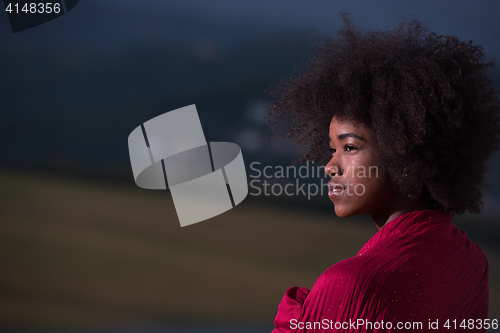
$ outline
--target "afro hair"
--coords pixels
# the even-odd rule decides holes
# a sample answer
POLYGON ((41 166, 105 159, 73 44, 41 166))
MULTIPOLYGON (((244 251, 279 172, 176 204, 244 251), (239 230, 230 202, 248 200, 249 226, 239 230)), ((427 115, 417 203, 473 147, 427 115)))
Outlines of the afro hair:
POLYGON ((378 154, 376 158, 378 165, 387 172, 395 189, 414 199, 423 198, 437 206, 441 206, 449 212, 461 214, 467 211, 478 214, 482 209, 482 184, 487 168, 487 161, 494 150, 498 149, 500 132, 499 121, 500 104, 491 80, 486 76, 486 69, 494 64, 485 61, 482 47, 460 41, 457 37, 432 34, 418 20, 402 21, 394 30, 384 31, 370 30, 363 32, 355 26, 348 14, 342 13, 345 26, 332 37, 327 37, 318 43, 316 51, 301 72, 283 81, 271 94, 277 99, 270 113, 274 119, 273 127, 282 123, 290 124, 288 137, 296 139, 307 151, 302 160, 310 159, 325 164, 329 155, 328 129, 332 118, 364 124, 372 130, 378 154))

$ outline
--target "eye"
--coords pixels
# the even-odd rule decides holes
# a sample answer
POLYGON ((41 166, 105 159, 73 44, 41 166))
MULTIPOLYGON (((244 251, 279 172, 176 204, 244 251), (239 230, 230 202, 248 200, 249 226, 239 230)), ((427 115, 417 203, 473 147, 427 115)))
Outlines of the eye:
POLYGON ((357 147, 350 145, 346 145, 344 148, 346 152, 350 152, 358 149, 357 148, 357 147))
POLYGON ((332 156, 336 151, 336 149, 334 147, 330 147, 330 152, 331 150, 332 156))

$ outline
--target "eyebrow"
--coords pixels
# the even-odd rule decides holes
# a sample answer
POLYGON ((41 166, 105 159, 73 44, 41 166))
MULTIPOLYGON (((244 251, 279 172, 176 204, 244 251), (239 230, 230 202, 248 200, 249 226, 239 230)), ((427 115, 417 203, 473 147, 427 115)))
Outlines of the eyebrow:
MULTIPOLYGON (((362 141, 366 141, 365 140, 364 138, 353 133, 344 133, 339 135, 338 134, 338 139, 341 140, 342 140, 348 137, 352 137, 358 139, 362 141)), ((330 140, 331 142, 331 139, 330 140)))

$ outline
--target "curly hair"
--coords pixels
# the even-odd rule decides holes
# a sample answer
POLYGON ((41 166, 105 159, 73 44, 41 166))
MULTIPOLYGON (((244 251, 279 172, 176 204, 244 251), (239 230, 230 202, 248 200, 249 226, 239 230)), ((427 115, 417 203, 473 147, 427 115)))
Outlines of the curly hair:
POLYGON ((500 129, 499 124, 500 102, 493 88, 493 81, 486 76, 486 69, 493 66, 493 62, 485 62, 482 47, 463 42, 452 36, 440 36, 432 33, 417 20, 403 21, 392 31, 371 30, 364 32, 355 27, 349 15, 342 13, 345 26, 334 35, 317 44, 317 50, 300 73, 284 80, 271 94, 277 99, 270 113, 274 120, 273 128, 291 119, 288 138, 293 138, 308 150, 302 160, 312 159, 317 162, 326 163, 329 152, 328 127, 332 118, 364 124, 372 130, 377 151, 376 162, 387 172, 395 189, 411 198, 424 198, 435 205, 439 205, 451 213, 461 214, 467 211, 478 214, 483 206, 481 189, 489 157, 499 146, 500 129))

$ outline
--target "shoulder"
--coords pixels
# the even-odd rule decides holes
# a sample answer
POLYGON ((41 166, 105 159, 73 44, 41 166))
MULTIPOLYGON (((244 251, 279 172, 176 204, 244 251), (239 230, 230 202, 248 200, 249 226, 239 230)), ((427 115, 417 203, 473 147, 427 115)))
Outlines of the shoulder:
MULTIPOLYGON (((348 320, 350 318, 361 318, 363 311, 369 311, 364 314, 377 314, 376 310, 380 305, 393 296, 392 291, 389 285, 382 281, 391 282, 399 279, 388 279, 384 273, 384 266, 378 258, 374 258, 367 255, 358 255, 358 256, 346 259, 337 263, 330 267, 323 273, 319 276, 309 294, 304 305, 307 314, 307 318, 326 318, 338 321, 348 320)), ((398 273, 393 273, 388 274, 392 276, 398 273)))
POLYGON ((331 266, 319 276, 311 290, 311 293, 328 294, 340 294, 344 295, 356 293, 357 294, 363 290, 365 285, 378 280, 384 266, 377 263, 381 260, 367 255, 359 255, 354 257, 343 260, 331 266))

